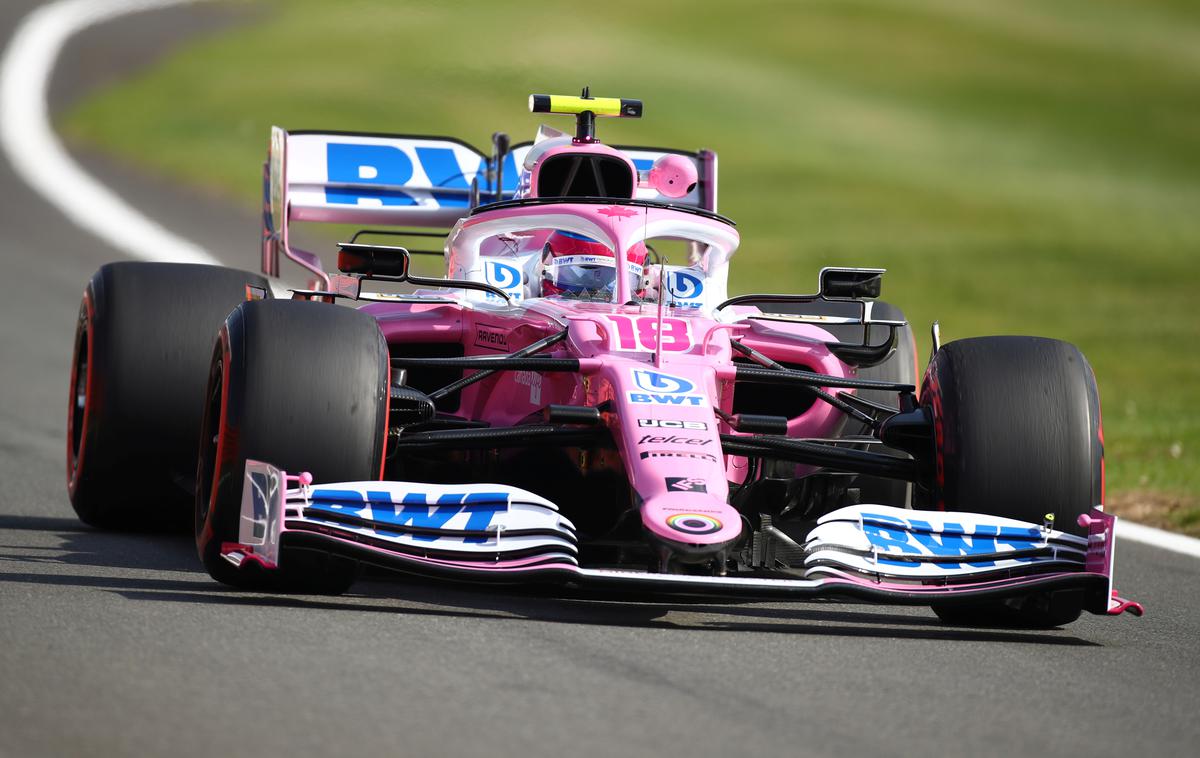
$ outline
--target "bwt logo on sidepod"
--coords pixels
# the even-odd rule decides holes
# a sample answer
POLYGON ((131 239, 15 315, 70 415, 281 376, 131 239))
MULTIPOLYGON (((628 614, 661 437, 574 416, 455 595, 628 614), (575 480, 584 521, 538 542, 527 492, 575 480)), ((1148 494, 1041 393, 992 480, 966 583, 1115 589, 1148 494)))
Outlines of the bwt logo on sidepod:
POLYGON ((641 391, 629 392, 628 396, 630 403, 687 406, 702 406, 706 404, 706 399, 703 395, 691 394, 696 388, 694 383, 685 379, 649 370, 635 369, 632 373, 634 384, 641 391))

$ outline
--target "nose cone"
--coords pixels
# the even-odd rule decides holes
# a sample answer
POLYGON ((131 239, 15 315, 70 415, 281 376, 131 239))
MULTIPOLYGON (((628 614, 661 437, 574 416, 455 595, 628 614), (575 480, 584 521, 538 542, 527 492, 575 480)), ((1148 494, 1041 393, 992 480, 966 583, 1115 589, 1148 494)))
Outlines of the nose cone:
POLYGON ((699 558, 714 554, 728 547, 742 535, 742 520, 740 514, 724 501, 706 494, 703 479, 679 479, 681 481, 668 485, 682 488, 652 497, 643 503, 641 513, 643 525, 653 537, 677 554, 699 558))

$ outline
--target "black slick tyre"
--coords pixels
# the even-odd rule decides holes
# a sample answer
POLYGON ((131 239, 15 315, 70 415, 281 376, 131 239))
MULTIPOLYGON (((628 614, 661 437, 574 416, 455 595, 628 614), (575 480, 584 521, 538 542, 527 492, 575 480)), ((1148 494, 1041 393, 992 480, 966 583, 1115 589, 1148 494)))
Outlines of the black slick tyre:
POLYGON ((195 463, 195 442, 198 437, 208 365, 215 336, 228 313, 247 298, 247 286, 269 293, 268 282, 261 276, 223 267, 188 264, 122 262, 103 265, 88 282, 81 303, 74 344, 67 423, 67 485, 72 505, 82 522, 102 528, 156 528, 187 525, 195 463))
POLYGON ((352 309, 322 303, 277 300, 245 303, 232 312, 221 329, 212 356, 200 442, 195 509, 195 531, 198 553, 212 578, 235 587, 254 590, 340 594, 355 581, 358 566, 354 561, 325 553, 282 546, 278 570, 265 571, 250 563, 236 567, 220 554, 223 544, 236 541, 246 459, 264 461, 291 473, 311 472, 318 483, 373 480, 381 477, 385 448, 390 365, 387 345, 374 318, 352 309))
MULTIPOLYGON (((1079 535, 1087 533, 1076 523, 1079 516, 1104 500, 1104 452, 1099 397, 1091 367, 1077 348, 1065 342, 1037 337, 1003 336, 960 340, 941 347, 927 369, 920 402, 933 418, 935 443, 933 480, 930 485, 934 507, 1007 517, 1038 524, 1052 513, 1055 529, 1079 535)), ((1046 627, 1069 623, 1079 616, 1084 599, 1080 593, 1060 593, 974 606, 933 606, 941 618, 952 623, 1046 627)))

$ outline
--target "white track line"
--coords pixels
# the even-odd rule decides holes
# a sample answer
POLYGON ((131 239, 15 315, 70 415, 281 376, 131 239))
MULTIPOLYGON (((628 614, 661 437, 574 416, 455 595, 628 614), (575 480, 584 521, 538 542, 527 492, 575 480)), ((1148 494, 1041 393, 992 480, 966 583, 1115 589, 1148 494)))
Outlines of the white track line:
POLYGON ((1161 549, 1193 557, 1200 558, 1200 540, 1183 535, 1165 531, 1133 522, 1126 519, 1120 519, 1117 524, 1116 532, 1118 540, 1125 540, 1147 544, 1161 549))
MULTIPOLYGON (((55 62, 68 39, 88 27, 127 14, 188 3, 194 0, 59 0, 34 10, 18 27, 0 65, 0 143, 19 176, 78 225, 130 256, 149 261, 169 261, 220 264, 214 256, 198 245, 177 236, 141 214, 80 168, 69 156, 50 126, 46 93, 55 62)), ((1151 545, 1166 550, 1200 558, 1200 540, 1122 520, 1118 524, 1118 538, 1151 545)))
POLYGON ((68 39, 88 27, 130 13, 182 4, 192 0, 60 0, 37 8, 19 24, 0 64, 0 142, 12 166, 22 179, 79 226, 115 248, 141 260, 219 264, 218 260, 203 248, 166 230, 160 225, 141 214, 76 164, 64 149, 50 125, 46 92, 56 60, 68 39))

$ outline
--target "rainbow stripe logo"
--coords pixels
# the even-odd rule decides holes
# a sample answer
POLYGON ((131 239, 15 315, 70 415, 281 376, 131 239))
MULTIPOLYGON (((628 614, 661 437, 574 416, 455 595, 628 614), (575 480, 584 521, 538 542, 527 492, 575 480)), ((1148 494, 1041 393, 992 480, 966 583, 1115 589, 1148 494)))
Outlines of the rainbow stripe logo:
POLYGON ((693 536, 712 534, 721 530, 723 526, 721 521, 711 516, 693 513, 682 513, 669 516, 666 520, 668 526, 677 531, 693 536))

